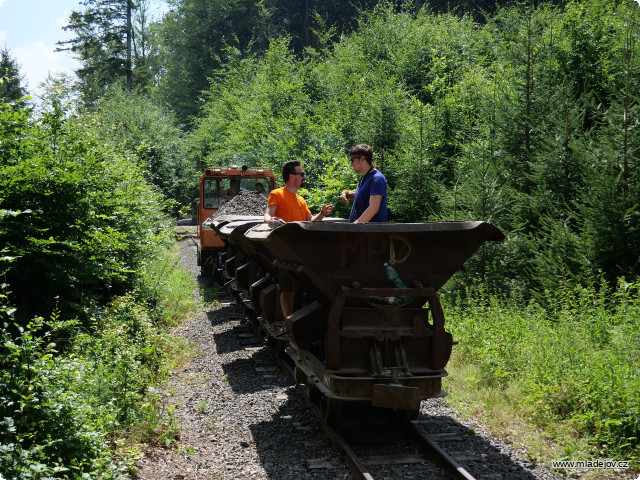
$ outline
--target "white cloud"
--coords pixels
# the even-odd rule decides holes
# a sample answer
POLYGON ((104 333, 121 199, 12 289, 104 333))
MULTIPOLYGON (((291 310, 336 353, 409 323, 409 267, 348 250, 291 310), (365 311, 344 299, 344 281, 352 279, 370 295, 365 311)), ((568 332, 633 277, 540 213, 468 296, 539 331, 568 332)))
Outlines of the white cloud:
POLYGON ((41 83, 46 80, 48 74, 54 74, 63 72, 70 73, 79 66, 77 61, 70 57, 68 53, 54 51, 55 47, 45 45, 41 40, 14 48, 12 52, 20 65, 20 70, 26 77, 30 93, 36 93, 41 83))

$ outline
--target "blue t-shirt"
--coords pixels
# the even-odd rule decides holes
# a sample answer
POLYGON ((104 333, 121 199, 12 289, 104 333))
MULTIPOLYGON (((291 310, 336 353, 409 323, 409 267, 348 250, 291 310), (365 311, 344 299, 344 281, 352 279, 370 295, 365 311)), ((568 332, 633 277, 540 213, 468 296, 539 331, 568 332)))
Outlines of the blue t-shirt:
POLYGON ((353 222, 361 216, 364 211, 368 208, 370 195, 381 195, 382 197, 378 212, 373 216, 370 222, 387 222, 387 181, 383 174, 375 169, 362 177, 355 191, 355 199, 350 212, 349 221, 353 222))

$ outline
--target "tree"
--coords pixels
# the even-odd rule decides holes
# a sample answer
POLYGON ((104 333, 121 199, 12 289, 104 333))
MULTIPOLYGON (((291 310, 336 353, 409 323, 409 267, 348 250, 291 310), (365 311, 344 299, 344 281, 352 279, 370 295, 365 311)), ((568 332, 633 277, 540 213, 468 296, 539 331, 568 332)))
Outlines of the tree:
POLYGON ((0 159, 0 212, 19 213, 0 216, 0 241, 4 257, 15 257, 11 270, 2 278, 11 286, 12 302, 25 316, 38 315, 47 316, 57 307, 62 312, 74 311, 81 316, 80 306, 96 302, 102 304, 131 288, 136 281, 135 270, 144 257, 144 252, 152 247, 154 232, 160 231, 162 198, 145 180, 142 167, 129 156, 104 142, 104 137, 89 118, 66 117, 63 107, 58 104, 36 122, 21 108, 0 105, 0 136, 8 157, 0 159))
MULTIPOLYGON (((598 84, 598 90, 607 93, 604 101, 594 93, 594 102, 589 105, 593 114, 594 123, 600 126, 598 136, 587 139, 585 149, 589 162, 593 167, 579 208, 584 215, 585 235, 590 246, 591 261, 604 272, 612 284, 620 275, 635 279, 640 273, 640 211, 640 133, 637 127, 640 113, 640 101, 637 95, 640 82, 640 36, 638 28, 637 5, 619 8, 605 17, 609 28, 608 36, 616 41, 607 51, 607 82, 598 84)), ((596 23, 594 17, 589 17, 589 23, 596 23)))
POLYGON ((158 32, 161 48, 162 79, 160 83, 160 94, 166 103, 172 107, 180 122, 186 123, 198 115, 200 104, 199 100, 203 91, 208 90, 209 80, 226 62, 225 53, 229 45, 244 53, 258 47, 266 49, 266 45, 261 43, 260 22, 260 11, 255 0, 180 0, 175 2, 174 8, 165 16, 158 32))
POLYGON ((355 0, 347 2, 340 0, 263 0, 263 7, 268 13, 268 22, 271 35, 288 35, 291 39, 291 48, 295 53, 301 54, 307 47, 317 47, 314 31, 320 26, 319 21, 335 29, 335 41, 339 38, 340 34, 349 32, 356 27, 359 11, 369 10, 378 4, 380 0, 355 0))
POLYGON ((159 62, 158 54, 157 29, 158 24, 150 13, 152 0, 138 0, 139 7, 132 13, 132 27, 133 31, 132 40, 132 53, 133 57, 132 70, 132 78, 136 86, 145 87, 149 87, 158 84, 158 75, 162 68, 159 62))
POLYGON ((149 96, 133 92, 115 91, 106 95, 97 102, 95 110, 86 116, 92 119, 96 133, 116 150, 139 158, 147 181, 157 187, 167 201, 173 203, 176 212, 179 206, 191 206, 197 195, 197 182, 193 180, 199 177, 201 170, 196 170, 194 162, 190 162, 187 153, 182 130, 176 126, 170 113, 154 104, 149 96))
POLYGON ((229 48, 235 48, 243 56, 262 55, 269 49, 271 40, 281 37, 287 37, 292 51, 300 58, 308 47, 316 48, 323 42, 315 36, 316 30, 333 30, 330 40, 337 40, 342 33, 350 31, 357 26, 357 17, 360 10, 367 10, 377 4, 379 0, 354 0, 350 2, 338 0, 173 0, 174 8, 165 16, 160 29, 160 41, 162 48, 162 64, 164 68, 160 89, 162 97, 175 111, 179 120, 186 123, 199 115, 202 93, 208 89, 211 80, 215 81, 219 72, 228 61, 229 48))
POLYGON ((24 76, 20 74, 18 62, 11 56, 10 51, 6 47, 0 51, 0 102, 9 103, 17 101, 24 97, 26 93, 25 89, 22 84, 24 76))
POLYGON ((70 16, 69 24, 62 29, 74 32, 75 37, 69 41, 59 42, 58 51, 70 50, 82 61, 83 66, 76 72, 80 80, 81 89, 87 103, 91 103, 101 96, 110 86, 120 84, 130 91, 136 87, 146 87, 154 79, 148 59, 152 54, 149 44, 148 32, 149 26, 149 0, 83 0, 82 5, 86 7, 83 12, 73 11, 70 16))

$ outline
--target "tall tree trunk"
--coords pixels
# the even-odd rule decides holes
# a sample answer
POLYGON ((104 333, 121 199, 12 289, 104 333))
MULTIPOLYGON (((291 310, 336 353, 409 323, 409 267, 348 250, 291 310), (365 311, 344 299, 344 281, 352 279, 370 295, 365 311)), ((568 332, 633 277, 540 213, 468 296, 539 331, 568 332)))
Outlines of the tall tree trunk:
POLYGON ((304 24, 305 31, 305 46, 308 47, 310 46, 310 21, 309 0, 305 0, 305 26, 304 24))
POLYGON ((133 34, 132 21, 132 0, 127 0, 127 63, 126 67, 127 85, 127 91, 131 93, 132 87, 132 38, 133 34))

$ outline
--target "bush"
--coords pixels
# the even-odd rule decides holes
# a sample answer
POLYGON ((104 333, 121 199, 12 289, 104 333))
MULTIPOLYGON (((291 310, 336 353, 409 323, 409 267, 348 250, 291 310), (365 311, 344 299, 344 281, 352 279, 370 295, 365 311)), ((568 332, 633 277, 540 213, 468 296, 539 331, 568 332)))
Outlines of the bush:
POLYGON ((8 308, 3 307, 2 312, 4 317, 0 326, 1 355, 0 363, 0 472, 7 478, 79 478, 85 474, 90 474, 91 478, 104 479, 117 477, 116 469, 110 466, 112 462, 106 444, 105 432, 90 421, 96 414, 82 386, 83 365, 75 359, 57 359, 56 345, 50 341, 51 329, 59 325, 55 321, 48 325, 40 318, 35 319, 23 327, 11 322, 8 308))
POLYGON ((148 251, 157 248, 157 234, 166 228, 162 222, 162 198, 145 182, 141 167, 134 158, 124 157, 104 144, 80 119, 65 119, 61 111, 48 114, 42 121, 21 122, 23 112, 4 106, 4 114, 18 126, 3 132, 3 126, 11 124, 9 120, 0 127, 0 134, 8 134, 7 144, 14 145, 0 167, 0 208, 25 214, 0 217, 0 242, 4 247, 5 255, 16 258, 7 276, 8 283, 12 285, 14 302, 22 315, 48 317, 59 297, 58 305, 62 312, 72 311, 79 316, 84 305, 93 303, 104 304, 112 297, 125 292, 135 284, 135 272, 148 251))
POLYGON ((162 250, 148 260, 134 292, 114 299, 106 306, 93 309, 84 325, 77 321, 63 321, 55 314, 48 322, 39 317, 23 325, 14 320, 15 309, 8 306, 6 295, 1 295, 0 320, 0 463, 0 473, 6 478, 88 478, 97 479, 120 478, 132 460, 125 457, 129 452, 119 452, 117 460, 114 450, 119 438, 134 432, 132 441, 154 441, 157 433, 168 442, 177 434, 176 425, 166 423, 159 414, 160 404, 154 396, 148 394, 148 387, 165 378, 168 361, 182 345, 174 345, 164 327, 170 323, 177 323, 192 306, 193 281, 180 269, 175 268, 174 251, 162 250), (58 350, 64 344, 64 353, 58 350))

